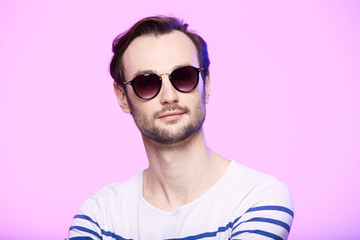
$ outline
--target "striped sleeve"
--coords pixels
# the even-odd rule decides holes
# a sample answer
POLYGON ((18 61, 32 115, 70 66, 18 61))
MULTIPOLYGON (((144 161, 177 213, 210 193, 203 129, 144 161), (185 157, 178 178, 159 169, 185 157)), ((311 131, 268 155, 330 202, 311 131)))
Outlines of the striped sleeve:
POLYGON ((70 226, 67 240, 109 240, 107 239, 116 240, 132 240, 119 235, 114 231, 118 227, 115 223, 113 218, 111 218, 112 214, 111 214, 114 210, 113 206, 117 203, 116 200, 115 194, 113 190, 113 186, 114 185, 110 184, 95 193, 82 204, 73 219, 71 226, 70 226))
POLYGON ((255 239, 260 240, 266 240, 270 239, 279 240, 284 240, 288 239, 294 215, 293 209, 293 205, 289 189, 281 183, 276 183, 263 189, 256 197, 255 204, 244 212, 234 220, 231 235, 231 239, 251 240, 255 239))
POLYGON ((73 219, 71 226, 70 226, 67 240, 102 240, 102 231, 98 222, 97 216, 98 217, 100 212, 98 204, 91 198, 88 198, 82 205, 73 219))
POLYGON ((102 240, 102 236, 101 231, 99 224, 89 217, 85 215, 80 214, 76 214, 74 218, 71 226, 69 230, 68 240, 102 240))

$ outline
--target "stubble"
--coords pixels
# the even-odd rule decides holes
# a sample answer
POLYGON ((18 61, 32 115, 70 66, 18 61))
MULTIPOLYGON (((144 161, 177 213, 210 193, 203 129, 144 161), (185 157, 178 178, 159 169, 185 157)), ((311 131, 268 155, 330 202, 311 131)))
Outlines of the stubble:
POLYGON ((181 107, 176 104, 174 105, 164 107, 161 111, 154 113, 152 116, 148 117, 144 114, 138 111, 129 100, 129 106, 131 110, 135 123, 142 134, 144 136, 150 139, 159 144, 164 145, 170 145, 177 144, 184 141, 191 136, 196 132, 200 130, 203 124, 206 115, 206 111, 204 102, 203 97, 198 100, 192 112, 189 108, 185 107, 181 107), (157 117, 162 112, 169 111, 178 110, 184 112, 184 116, 188 115, 191 119, 184 125, 174 129, 169 129, 168 126, 173 125, 180 124, 181 119, 167 122, 166 124, 167 126, 161 127, 156 125, 157 117))

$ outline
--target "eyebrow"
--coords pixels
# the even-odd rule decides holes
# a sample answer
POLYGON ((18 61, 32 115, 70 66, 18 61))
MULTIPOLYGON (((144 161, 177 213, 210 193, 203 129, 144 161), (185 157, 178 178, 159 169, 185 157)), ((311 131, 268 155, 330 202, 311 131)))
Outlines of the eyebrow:
MULTIPOLYGON (((158 74, 156 70, 141 70, 137 71, 133 76, 132 79, 133 79, 138 76, 140 75, 147 74, 155 74, 159 76, 160 76, 159 73, 158 74)), ((163 74, 170 74, 175 70, 182 67, 189 66, 193 66, 192 64, 184 63, 186 64, 175 65, 169 73, 160 73, 163 74)))

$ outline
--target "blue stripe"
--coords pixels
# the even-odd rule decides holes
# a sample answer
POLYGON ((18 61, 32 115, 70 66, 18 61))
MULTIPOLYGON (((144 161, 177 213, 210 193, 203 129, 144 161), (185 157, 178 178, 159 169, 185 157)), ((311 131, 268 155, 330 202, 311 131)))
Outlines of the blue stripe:
MULTIPOLYGON (((270 205, 268 206, 260 206, 251 208, 245 212, 245 214, 251 212, 268 210, 272 210, 279 211, 287 213, 291 216, 293 217, 294 215, 293 211, 283 206, 270 205)), ((245 222, 254 221, 258 221, 271 223, 284 227, 289 233, 290 231, 290 226, 287 224, 285 222, 274 219, 267 218, 263 218, 257 217, 259 218, 253 218, 249 220, 241 222, 234 227, 233 230, 235 230, 241 223, 245 222)), ((235 220, 234 223, 235 223, 243 216, 241 216, 235 220)))
POLYGON ((235 229, 241 224, 247 222, 264 222, 274 224, 280 226, 284 228, 289 232, 290 230, 290 226, 284 222, 282 221, 270 218, 254 217, 256 218, 252 218, 246 221, 241 222, 233 228, 235 229))
POLYGON ((193 240, 209 237, 213 237, 217 235, 217 233, 224 232, 227 230, 223 227, 221 227, 220 226, 219 231, 211 232, 207 232, 196 235, 186 237, 182 238, 178 238, 166 239, 167 240, 193 240))
POLYGON ((74 219, 77 218, 87 220, 93 223, 98 227, 99 227, 100 230, 100 227, 98 223, 90 218, 89 216, 83 215, 77 214, 79 215, 75 215, 74 218, 74 219))
POLYGON ((265 218, 257 217, 258 218, 253 218, 246 221, 249 222, 253 221, 260 222, 265 222, 274 224, 280 226, 284 228, 289 232, 290 230, 290 226, 284 222, 279 220, 269 218, 265 218))
POLYGON ((233 222, 229 222, 226 226, 222 227, 219 227, 217 231, 211 232, 207 232, 196 235, 186 237, 182 238, 178 238, 166 239, 167 240, 194 240, 209 237, 213 237, 217 235, 219 233, 227 231, 230 228, 232 228, 234 223, 233 222))
POLYGON ((115 233, 108 231, 104 231, 106 230, 101 229, 102 234, 105 236, 111 237, 117 240, 133 240, 131 239, 127 239, 115 234, 115 233))
MULTIPOLYGON (((96 225, 101 231, 102 235, 111 237, 117 240, 133 240, 131 239, 127 239, 113 233, 112 232, 103 230, 98 223, 89 217, 90 216, 83 215, 77 214, 79 215, 75 215, 74 219, 77 218, 86 220, 96 225)), ((96 236, 100 239, 102 240, 102 238, 99 234, 94 231, 84 227, 76 226, 74 226, 70 228, 70 230, 75 229, 90 233, 96 236)))
POLYGON ((250 208, 246 213, 255 211, 270 210, 281 211, 287 213, 291 216, 294 217, 294 215, 293 211, 287 208, 282 206, 278 206, 274 205, 275 206, 262 206, 250 208))
POLYGON ((243 215, 237 218, 233 221, 233 224, 235 224, 240 220, 243 215))
POLYGON ((102 239, 102 237, 96 232, 90 229, 84 227, 78 226, 71 226, 69 230, 78 230, 92 234, 98 238, 98 239, 102 239))
POLYGON ((68 240, 94 240, 90 237, 86 236, 80 236, 76 237, 72 237, 68 240))
POLYGON ((206 232, 204 233, 192 236, 190 236, 183 238, 179 238, 165 239, 168 240, 194 240, 208 237, 212 237, 216 236, 217 232, 206 232))
POLYGON ((279 236, 265 231, 259 230, 246 230, 242 231, 239 231, 232 234, 231 238, 232 238, 243 233, 253 233, 264 236, 271 238, 275 240, 282 240, 284 239, 279 236))

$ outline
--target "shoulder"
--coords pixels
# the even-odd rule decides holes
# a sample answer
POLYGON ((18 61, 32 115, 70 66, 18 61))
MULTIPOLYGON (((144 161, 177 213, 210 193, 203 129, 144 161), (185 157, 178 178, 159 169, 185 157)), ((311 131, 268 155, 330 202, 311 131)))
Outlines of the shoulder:
POLYGON ((95 193, 90 197, 81 205, 73 219, 69 232, 69 238, 82 238, 91 239, 84 236, 90 236, 90 235, 96 239, 102 239, 102 235, 105 229, 114 233, 115 231, 123 228, 128 229, 129 227, 127 223, 136 221, 134 213, 137 207, 137 201, 141 187, 141 172, 133 177, 122 183, 112 183, 107 185, 95 193))
POLYGON ((242 185, 242 188, 247 186, 250 187, 257 187, 276 186, 282 188, 286 188, 288 187, 276 178, 268 174, 265 174, 261 172, 247 167, 238 163, 233 160, 231 161, 229 172, 229 179, 235 183, 242 185))
POLYGON ((110 183, 105 186, 101 189, 93 194, 92 197, 106 198, 109 197, 118 197, 119 195, 126 194, 137 193, 139 190, 141 186, 141 173, 139 173, 134 176, 123 182, 119 183, 110 183))
POLYGON ((105 213, 121 206, 129 204, 133 202, 138 198, 141 185, 141 173, 138 174, 125 181, 121 183, 110 183, 91 195, 80 207, 79 211, 86 212, 91 212, 94 214, 98 215, 101 213, 105 213))
POLYGON ((229 180, 233 188, 234 194, 238 195, 243 199, 242 203, 249 203, 249 207, 256 205, 277 205, 286 207, 292 210, 293 208, 293 204, 290 190, 288 186, 274 177, 244 166, 232 160, 229 171, 229 180))

